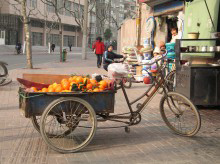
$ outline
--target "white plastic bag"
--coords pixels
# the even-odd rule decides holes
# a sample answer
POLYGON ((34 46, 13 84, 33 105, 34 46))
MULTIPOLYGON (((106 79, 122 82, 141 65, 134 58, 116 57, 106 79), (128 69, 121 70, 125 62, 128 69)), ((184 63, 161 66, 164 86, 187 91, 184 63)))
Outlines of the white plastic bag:
POLYGON ((129 68, 128 70, 128 65, 120 63, 112 63, 114 64, 110 64, 108 67, 108 77, 112 79, 123 79, 121 78, 126 77, 128 76, 129 68))

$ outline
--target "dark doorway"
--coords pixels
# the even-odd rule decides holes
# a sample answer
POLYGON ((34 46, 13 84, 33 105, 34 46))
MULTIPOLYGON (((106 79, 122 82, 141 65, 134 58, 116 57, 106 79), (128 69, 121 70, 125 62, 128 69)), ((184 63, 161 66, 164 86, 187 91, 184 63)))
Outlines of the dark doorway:
POLYGON ((166 42, 170 42, 172 38, 171 29, 173 28, 177 28, 177 25, 178 19, 176 16, 171 18, 166 17, 166 21, 168 29, 167 39, 166 42))

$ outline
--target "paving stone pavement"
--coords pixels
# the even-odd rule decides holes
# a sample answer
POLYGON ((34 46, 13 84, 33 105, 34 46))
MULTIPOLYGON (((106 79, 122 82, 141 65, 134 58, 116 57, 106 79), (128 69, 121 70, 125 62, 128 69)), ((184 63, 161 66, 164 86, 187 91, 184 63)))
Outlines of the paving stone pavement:
MULTIPOLYGON (((18 69, 10 71, 10 75, 13 79, 13 83, 7 86, 0 88, 0 158, 0 164, 71 164, 75 163, 80 164, 94 163, 101 164, 105 163, 116 164, 158 164, 162 163, 187 164, 215 164, 220 163, 220 110, 201 110, 202 122, 202 127, 198 134, 194 137, 182 137, 172 133, 166 126, 162 120, 159 111, 159 101, 162 95, 157 95, 142 114, 142 120, 139 125, 131 127, 131 133, 127 134, 123 128, 115 129, 98 129, 91 143, 84 149, 81 152, 69 154, 61 154, 54 151, 47 147, 43 141, 40 134, 34 129, 30 120, 20 115, 18 107, 18 95, 17 91, 19 86, 15 79, 22 76, 22 73, 41 73, 64 74, 73 74, 71 73, 86 74, 99 73, 106 74, 106 72, 95 67, 95 57, 90 55, 87 61, 69 61, 65 64, 57 63, 47 63, 36 66, 41 69, 28 70, 24 69, 18 69)), ((128 111, 125 100, 120 90, 116 95, 115 113, 120 113, 128 111)), ((142 84, 135 84, 132 88, 127 90, 129 98, 133 99, 145 91, 146 86, 142 84)), ((121 124, 108 122, 98 123, 98 127, 116 126, 121 124)))

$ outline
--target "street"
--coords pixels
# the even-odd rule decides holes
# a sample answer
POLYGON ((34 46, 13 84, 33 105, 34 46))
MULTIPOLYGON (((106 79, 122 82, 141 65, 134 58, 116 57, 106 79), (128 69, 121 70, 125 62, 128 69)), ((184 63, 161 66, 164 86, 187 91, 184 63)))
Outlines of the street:
MULTIPOLYGON (((159 111, 159 102, 162 95, 158 94, 147 107, 142 114, 142 118, 141 123, 135 126, 131 127, 131 131, 128 135, 123 128, 111 129, 99 129, 103 127, 119 126, 123 124, 108 121, 106 122, 99 122, 95 136, 90 144, 80 152, 68 154, 61 154, 50 149, 43 141, 40 134, 34 128, 30 119, 20 115, 18 104, 18 89, 19 85, 16 81, 16 77, 22 77, 22 73, 39 73, 62 74, 83 74, 85 75, 94 73, 107 74, 102 68, 98 69, 96 66, 96 57, 92 54, 88 56, 88 60, 81 60, 80 55, 76 56, 72 55, 66 63, 60 63, 55 61, 48 61, 57 57, 42 56, 37 57, 35 60, 43 64, 35 64, 35 68, 40 68, 31 70, 25 69, 16 69, 10 70, 10 76, 13 80, 12 84, 0 88, 0 164, 63 164, 84 163, 101 164, 105 163, 116 164, 135 164, 140 163, 145 164, 160 164, 164 163, 173 164, 216 164, 220 162, 220 128, 219 110, 204 110, 200 111, 202 118, 202 126, 198 134, 194 137, 184 137, 176 135, 170 131, 162 120, 159 111), (44 58, 43 61, 40 57, 44 58)), ((124 97, 120 90, 116 95, 115 114, 129 111, 128 110, 124 97)), ((134 84, 132 88, 127 90, 130 99, 134 99, 146 90, 145 84, 134 84)), ((16 62, 10 58, 11 63, 16 62)), ((21 61, 20 56, 16 59, 21 61)))

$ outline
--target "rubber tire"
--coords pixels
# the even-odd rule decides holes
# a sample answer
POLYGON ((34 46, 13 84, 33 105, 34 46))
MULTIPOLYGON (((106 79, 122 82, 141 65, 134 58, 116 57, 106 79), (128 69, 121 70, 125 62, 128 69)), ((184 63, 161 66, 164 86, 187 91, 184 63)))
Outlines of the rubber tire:
POLYGON ((37 121, 37 120, 36 116, 31 116, 30 118, 35 129, 36 130, 40 133, 40 125, 37 121))
POLYGON ((161 99, 160 104, 160 111, 162 118, 168 127, 177 134, 179 135, 186 136, 193 136, 198 133, 199 129, 200 131, 201 123, 201 117, 198 111, 196 106, 186 97, 183 95, 176 92, 168 92, 166 96, 165 94, 161 99), (179 96, 192 107, 192 111, 193 109, 195 114, 196 114, 197 122, 198 123, 196 128, 192 133, 185 135, 187 134, 180 133, 180 132, 175 130, 168 120, 165 114, 163 108, 164 110, 163 105, 168 95, 169 96, 173 96, 171 95, 179 96))
POLYGON ((132 84, 132 79, 131 78, 127 78, 127 82, 125 84, 124 82, 124 87, 128 89, 131 88, 132 84))
POLYGON ((4 77, 0 77, 0 84, 4 83, 4 82, 6 79, 7 78, 3 78, 6 77, 8 74, 8 70, 6 66, 4 65, 6 64, 0 64, 0 67, 2 67, 4 72, 5 73, 0 76, 4 76, 4 77))
POLYGON ((40 132, 43 139, 46 144, 52 149, 58 152, 63 153, 73 153, 79 151, 85 147, 90 143, 94 136, 96 131, 97 125, 97 123, 96 114, 94 110, 90 104, 84 100, 80 98, 74 97, 64 97, 57 99, 50 103, 43 113, 41 118, 40 127, 40 132), (75 101, 80 103, 84 105, 91 113, 92 117, 93 117, 94 125, 92 128, 93 129, 86 141, 85 143, 76 149, 68 150, 66 150, 58 148, 51 144, 46 135, 44 129, 45 131, 43 124, 44 126, 45 118, 50 111, 54 106, 60 102, 62 102, 66 100, 75 101))

